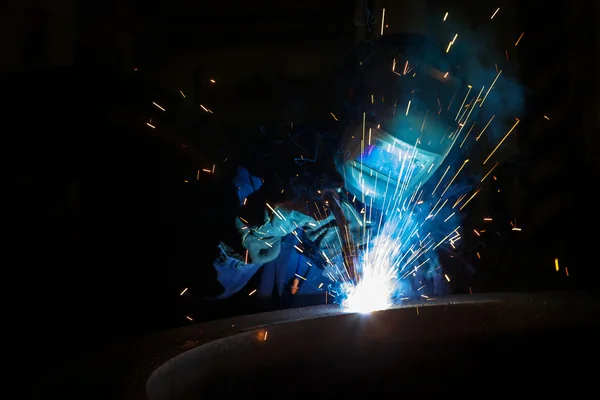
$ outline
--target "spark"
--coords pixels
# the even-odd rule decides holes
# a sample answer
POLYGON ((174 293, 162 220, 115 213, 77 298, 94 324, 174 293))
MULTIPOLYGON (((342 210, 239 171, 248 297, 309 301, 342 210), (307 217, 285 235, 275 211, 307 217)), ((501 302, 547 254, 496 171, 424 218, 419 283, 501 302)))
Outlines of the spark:
POLYGON ((458 32, 457 34, 455 34, 454 38, 450 41, 447 47, 446 52, 447 53, 449 52, 451 48, 454 44, 458 36, 458 32))
POLYGON ((367 257, 366 264, 363 268, 363 273, 361 279, 357 285, 346 283, 342 288, 346 294, 346 298, 342 304, 347 310, 352 312, 367 313, 388 308, 392 305, 390 291, 394 277, 395 269, 390 264, 394 260, 388 256, 394 251, 392 247, 395 242, 389 238, 380 236, 376 239, 377 243, 367 257))
POLYGON ((446 49, 446 53, 449 53, 450 49, 452 45, 452 42, 450 41, 446 49))
POLYGON ((524 32, 522 32, 515 44, 515 47, 518 46, 518 45, 522 38, 524 34, 524 32))
POLYGON ((559 262, 558 258, 555 258, 554 262, 555 266, 555 270, 558 272, 560 268, 559 266, 559 262))
POLYGON ((453 210, 465 197, 466 199, 467 193, 465 193, 463 194, 459 197, 455 203, 452 208, 453 210))
POLYGON ((471 127, 465 136, 465 137, 461 143, 459 147, 459 148, 463 148, 462 147, 466 141, 476 124, 474 122, 471 127))
POLYGON ((155 129, 155 126, 148 122, 148 123, 145 124, 153 129, 155 129))
POLYGON ((383 33, 385 24, 384 25, 385 17, 385 8, 383 8, 382 13, 382 18, 380 34, 382 37, 383 33))
POLYGON ((488 89, 485 96, 484 97, 480 104, 480 108, 482 106, 486 99, 493 87, 499 77, 502 72, 502 70, 500 70, 491 85, 488 89))
POLYGON ((498 12, 499 12, 500 8, 497 8, 495 12, 493 14, 490 19, 493 19, 498 12))
MULTIPOLYGON (((366 123, 366 113, 363 112, 361 138, 358 133, 354 137, 360 144, 360 158, 356 160, 358 179, 363 191, 349 194, 360 218, 363 240, 360 249, 353 249, 352 257, 356 268, 357 279, 351 279, 343 256, 329 258, 326 253, 322 252, 325 268, 325 275, 332 282, 326 286, 322 283, 317 287, 325 292, 325 300, 333 299, 349 312, 367 313, 392 307, 397 302, 412 296, 418 296, 428 301, 433 299, 423 277, 442 267, 438 261, 438 248, 454 252, 464 241, 459 220, 461 213, 480 193, 484 180, 499 166, 498 161, 472 189, 462 190, 456 182, 467 173, 466 165, 473 166, 468 156, 463 158, 461 165, 450 165, 432 161, 420 163, 418 151, 422 145, 418 136, 413 143, 407 143, 400 140, 386 144, 390 153, 395 154, 398 167, 397 176, 389 176, 381 194, 383 199, 381 208, 373 209, 374 188, 366 188, 365 175, 370 174, 377 181, 382 175, 363 169, 363 158, 377 131, 366 123), (438 169, 441 176, 438 182, 426 182, 438 169), (451 167, 454 172, 449 180, 446 179, 451 167), (369 222, 373 230, 367 230, 369 222)), ((450 141, 448 153, 460 137, 460 149, 476 126, 484 126, 476 136, 473 145, 480 145, 479 141, 495 119, 495 114, 487 121, 480 121, 476 106, 482 107, 501 76, 502 70, 496 69, 496 76, 488 87, 482 86, 479 92, 473 90, 473 86, 466 84, 466 93, 456 113, 454 121, 442 138, 450 141), (469 123, 466 134, 461 133, 469 123)), ((404 76, 412 73, 413 65, 409 65, 409 60, 392 59, 391 72, 404 76), (401 61, 404 65, 403 72, 395 72, 401 61)), ((520 122, 519 118, 480 165, 486 164, 520 122)), ((460 102, 457 88, 448 107, 439 100, 436 114, 446 111, 453 113, 452 104, 460 102)), ((415 114, 417 105, 414 97, 406 103, 405 115, 415 114)), ((419 130, 415 125, 415 133, 419 135, 431 125, 426 112, 419 130)), ((445 51, 449 52, 457 40, 459 34, 455 34, 445 51)), ((383 99, 376 93, 370 93, 371 104, 383 99)), ((471 229, 474 235, 481 237, 486 230, 471 229)), ((385 26, 385 8, 382 12, 381 35, 385 26)), ((394 118, 398 98, 391 102, 394 118)), ((451 278, 448 274, 440 272, 443 279, 450 283, 451 278)), ((449 78, 449 72, 441 72, 442 78, 449 78)), ((483 220, 491 225, 493 220, 487 217, 483 220)), ((279 214, 267 204, 271 211, 280 218, 279 214)), ((498 7, 491 19, 499 12, 498 7)), ((444 22, 450 13, 445 13, 444 22)), ((301 252, 301 246, 294 247, 301 252)), ((482 255, 476 251, 478 259, 482 255)), ((330 113, 336 121, 336 116, 330 113)))
POLYGON ((480 140, 479 139, 483 134, 487 128, 493 120, 495 117, 495 115, 494 114, 491 118, 480 133, 476 138, 476 141, 480 140))
POLYGON ((455 121, 458 120, 459 116, 461 111, 464 107, 469 94, 472 88, 472 87, 470 84, 468 87, 468 90, 459 109, 455 118, 455 121))
POLYGON ((459 210, 460 211, 462 211, 473 198, 479 193, 480 189, 477 189, 474 193, 463 205, 459 210))
POLYGON ((498 161, 486 174, 481 180, 480 183, 482 183, 489 175, 499 164, 498 161))
POLYGON ((153 102, 153 105, 160 109, 160 110, 165 111, 166 111, 164 108, 155 102, 153 102))
POLYGON ((449 164, 446 170, 440 179, 438 183, 433 190, 432 195, 434 195, 437 189, 443 180, 444 178, 451 166, 449 164))
POLYGON ((449 12, 446 12, 443 18, 443 21, 447 21, 446 20, 449 14, 449 12))
POLYGON ((467 158, 463 163, 463 164, 459 169, 450 182, 446 187, 444 191, 442 192, 441 196, 443 197, 446 192, 450 187, 458 175, 469 161, 467 158))
POLYGON ((519 123, 520 121, 518 118, 515 123, 508 132, 501 140, 498 144, 493 150, 488 157, 484 160, 483 164, 484 166, 487 162, 502 144, 506 139, 519 123))
MULTIPOLYGON (((454 231, 452 232, 442 239, 434 248, 434 249, 438 247, 443 243, 451 236, 454 231)), ((460 226, 455 229, 456 230, 457 230, 461 227, 460 226)))
POLYGON ((182 292, 181 291, 180 296, 184 294, 188 289, 189 288, 184 288, 182 292))

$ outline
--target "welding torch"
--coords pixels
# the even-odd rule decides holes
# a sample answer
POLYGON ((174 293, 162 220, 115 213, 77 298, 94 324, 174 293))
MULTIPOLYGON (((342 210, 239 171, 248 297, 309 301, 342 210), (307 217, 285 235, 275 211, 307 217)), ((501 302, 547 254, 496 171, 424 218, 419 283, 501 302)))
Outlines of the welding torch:
MULTIPOLYGON (((329 189, 322 191, 322 197, 333 215, 339 230, 342 248, 342 252, 344 267, 351 282, 356 285, 358 282, 359 277, 356 269, 355 254, 355 248, 347 219, 343 211, 339 195, 335 190, 329 189)), ((297 275, 293 280, 291 287, 291 293, 295 295, 299 291, 300 280, 297 275)))
POLYGON ((323 194, 324 199, 333 215, 339 229, 342 248, 342 254, 346 271, 350 279, 354 284, 358 284, 358 275, 356 270, 355 255, 355 247, 352 238, 349 225, 341 206, 339 195, 335 190, 325 190, 323 194))

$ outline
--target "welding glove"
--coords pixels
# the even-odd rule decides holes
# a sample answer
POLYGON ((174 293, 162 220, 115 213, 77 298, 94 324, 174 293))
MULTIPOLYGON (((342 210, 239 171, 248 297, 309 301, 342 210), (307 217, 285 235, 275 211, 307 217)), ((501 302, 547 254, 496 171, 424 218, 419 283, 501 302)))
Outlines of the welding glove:
MULTIPOLYGON (((307 201, 298 200, 291 202, 284 202, 265 209, 263 224, 254 228, 250 227, 240 218, 237 222, 237 227, 242 235, 242 247, 247 251, 249 264, 263 264, 273 260, 278 256, 281 248, 281 239, 288 234, 294 234, 298 236, 298 248, 308 256, 315 255, 332 259, 342 252, 341 231, 332 213, 328 212, 327 207, 307 207, 307 201)), ((351 204, 341 202, 342 208, 348 223, 348 233, 355 244, 361 244, 362 222, 359 215, 351 204)))

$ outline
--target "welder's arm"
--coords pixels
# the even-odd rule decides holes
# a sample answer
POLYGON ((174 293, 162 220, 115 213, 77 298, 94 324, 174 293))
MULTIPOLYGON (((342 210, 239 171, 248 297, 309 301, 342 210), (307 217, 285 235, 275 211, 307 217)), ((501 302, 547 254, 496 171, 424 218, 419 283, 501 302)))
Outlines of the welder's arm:
POLYGON ((311 255, 311 250, 326 255, 330 260, 342 252, 342 234, 349 235, 356 246, 360 245, 363 231, 361 218, 352 205, 342 201, 342 209, 348 223, 348 227, 339 227, 332 213, 323 216, 321 212, 306 210, 306 202, 300 200, 296 202, 286 202, 270 206, 264 206, 262 222, 250 224, 247 220, 242 217, 236 219, 236 229, 241 237, 241 249, 244 254, 239 254, 236 258, 243 260, 246 264, 261 265, 277 258, 280 252, 282 238, 289 234, 298 234, 298 247, 306 249, 306 255, 311 255), (304 232, 303 238, 297 233, 297 229, 304 232), (321 214, 321 218, 317 219, 317 214, 321 214))
POLYGON ((330 215, 326 220, 318 221, 316 225, 305 231, 306 236, 316 248, 320 252, 326 255, 330 260, 342 253, 343 244, 350 241, 353 246, 359 246, 363 244, 366 237, 364 234, 362 217, 351 204, 345 201, 341 201, 340 205, 346 221, 347 225, 340 226, 334 215, 330 215))
POLYGON ((280 205, 274 206, 272 211, 270 208, 265 209, 265 219, 262 225, 255 227, 251 227, 244 223, 243 219, 238 219, 237 223, 237 227, 242 236, 242 247, 247 251, 249 264, 263 264, 274 260, 279 254, 281 246, 281 239, 285 236, 295 232, 298 227, 306 232, 315 232, 310 240, 315 240, 321 242, 331 236, 330 230, 337 229, 326 220, 318 221, 311 217, 299 211, 295 210, 292 205, 280 205))

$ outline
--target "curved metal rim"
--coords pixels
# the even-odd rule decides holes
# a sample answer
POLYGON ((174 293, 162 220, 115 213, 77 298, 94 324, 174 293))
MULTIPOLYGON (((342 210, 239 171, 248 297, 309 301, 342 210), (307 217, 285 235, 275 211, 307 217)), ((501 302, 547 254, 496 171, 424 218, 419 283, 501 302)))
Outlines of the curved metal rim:
MULTIPOLYGON (((133 342, 124 343, 114 346, 86 359, 83 363, 74 364, 61 371, 60 376, 49 377, 45 382, 51 383, 47 389, 60 391, 62 398, 70 398, 66 390, 72 391, 74 398, 80 398, 83 390, 87 398, 107 398, 146 399, 146 382, 156 369, 169 360, 183 353, 207 343, 234 335, 275 325, 334 316, 345 313, 338 305, 323 305, 248 315, 196 324, 150 335, 133 342), (89 394, 89 385, 97 385, 104 392, 89 394), (93 383, 89 380, 97 379, 98 383, 93 383)), ((509 303, 532 302, 542 304, 555 301, 565 301, 588 302, 591 297, 588 293, 542 292, 544 293, 510 293, 463 295, 456 295, 435 299, 407 300, 394 308, 429 307, 491 302, 496 303, 509 303)))

